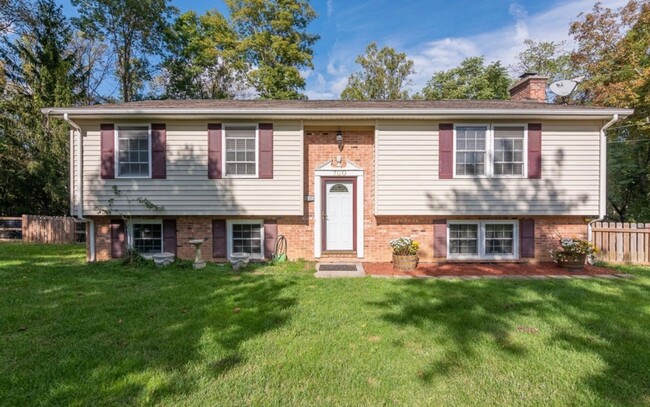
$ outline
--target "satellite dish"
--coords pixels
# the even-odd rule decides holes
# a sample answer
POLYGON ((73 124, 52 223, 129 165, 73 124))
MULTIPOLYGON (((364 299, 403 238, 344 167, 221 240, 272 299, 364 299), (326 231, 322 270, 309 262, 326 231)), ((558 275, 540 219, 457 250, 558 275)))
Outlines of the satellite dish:
POLYGON ((584 80, 583 76, 577 77, 570 80, 563 80, 552 83, 549 87, 551 91, 555 94, 559 96, 567 96, 571 94, 576 88, 578 84, 584 80))

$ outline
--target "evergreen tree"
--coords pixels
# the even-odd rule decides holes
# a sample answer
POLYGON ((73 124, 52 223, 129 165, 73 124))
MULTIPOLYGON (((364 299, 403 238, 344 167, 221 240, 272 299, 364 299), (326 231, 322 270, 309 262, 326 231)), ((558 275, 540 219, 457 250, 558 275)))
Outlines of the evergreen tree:
POLYGON ((0 58, 5 61, 3 98, 0 103, 0 156, 0 195, 4 197, 0 204, 0 214, 16 215, 26 213, 55 215, 67 212, 69 203, 67 188, 68 180, 68 132, 65 123, 51 121, 41 113, 40 109, 50 106, 70 106, 81 98, 76 85, 82 78, 75 56, 67 47, 72 37, 71 27, 63 15, 61 6, 57 6, 54 0, 38 0, 29 19, 22 23, 26 25, 25 34, 11 39, 5 38, 0 49, 0 58))

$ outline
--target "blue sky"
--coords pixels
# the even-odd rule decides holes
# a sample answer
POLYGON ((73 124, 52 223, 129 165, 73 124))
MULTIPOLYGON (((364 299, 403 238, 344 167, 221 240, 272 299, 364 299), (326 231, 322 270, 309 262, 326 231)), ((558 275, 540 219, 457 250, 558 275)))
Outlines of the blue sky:
MULTIPOLYGON (((569 24, 581 12, 589 11, 597 0, 489 0, 449 0, 445 1, 407 0, 315 0, 310 3, 319 16, 310 26, 310 31, 321 36, 314 48, 314 69, 302 72, 307 81, 306 92, 310 99, 337 99, 345 86, 348 76, 358 69, 354 61, 370 42, 376 41, 379 47, 388 46, 405 53, 414 61, 416 73, 413 77, 412 92, 421 89, 434 72, 455 67, 466 57, 484 55, 488 62, 499 60, 506 66, 513 64, 517 53, 523 50, 523 41, 527 38, 549 41, 569 40, 568 33, 569 24)), ((181 11, 194 10, 201 13, 213 7, 227 15, 225 3, 220 0, 199 0, 193 1, 171 0, 181 11)), ((604 5, 614 8, 624 5, 627 0, 600 0, 604 5)), ((75 14, 67 0, 61 0, 67 15, 75 14)))

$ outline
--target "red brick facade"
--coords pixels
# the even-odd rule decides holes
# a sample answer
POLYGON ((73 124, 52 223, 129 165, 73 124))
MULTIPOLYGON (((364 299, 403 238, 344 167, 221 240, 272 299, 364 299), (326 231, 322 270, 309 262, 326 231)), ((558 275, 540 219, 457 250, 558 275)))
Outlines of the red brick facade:
MULTIPOLYGON (((394 216, 375 216, 374 199, 374 131, 343 131, 344 149, 340 153, 336 141, 336 131, 312 131, 306 130, 305 135, 304 187, 306 195, 316 195, 314 189, 314 171, 327 161, 335 160, 337 155, 342 155, 344 166, 348 160, 364 170, 364 220, 364 256, 363 261, 391 261, 391 252, 387 242, 401 236, 409 236, 420 242, 420 262, 434 262, 433 243, 433 220, 438 219, 479 219, 474 217, 394 216)), ((535 258, 530 261, 550 261, 550 250, 556 247, 559 235, 586 238, 587 230, 585 218, 574 217, 532 217, 535 221, 535 258)), ((293 259, 301 258, 314 260, 314 227, 315 215, 314 202, 304 202, 304 216, 278 217, 278 233, 286 237, 288 244, 288 258, 293 259)), ((196 238, 207 238, 206 243, 202 247, 203 258, 210 261, 224 259, 214 259, 212 255, 212 220, 218 217, 185 216, 176 218, 177 238, 177 255, 183 259, 194 259, 194 248, 187 242, 196 238)), ((95 217, 96 260, 108 260, 111 255, 110 226, 108 217, 95 217)), ((322 255, 321 261, 335 261, 341 258, 357 259, 355 254, 322 255)), ((500 218, 482 217, 480 219, 504 219, 500 218)))

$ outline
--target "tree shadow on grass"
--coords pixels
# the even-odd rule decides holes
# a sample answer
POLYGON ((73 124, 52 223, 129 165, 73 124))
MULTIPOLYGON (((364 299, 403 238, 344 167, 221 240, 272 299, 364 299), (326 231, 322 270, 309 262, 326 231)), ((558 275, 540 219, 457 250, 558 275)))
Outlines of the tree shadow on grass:
POLYGON ((553 327, 553 333, 544 347, 564 347, 573 351, 589 353, 605 363, 605 368, 588 376, 584 381, 586 388, 598 394, 603 400, 622 405, 650 404, 650 314, 646 306, 650 301, 650 286, 645 279, 631 281, 613 280, 511 281, 501 280, 461 281, 403 281, 381 301, 370 304, 383 310, 382 319, 401 327, 411 327, 427 332, 442 332, 448 339, 443 356, 429 362, 426 370, 417 375, 426 384, 437 378, 451 375, 458 365, 480 358, 487 340, 503 357, 526 358, 528 353, 526 346, 510 342, 512 336, 527 330, 535 333, 536 327, 517 326, 524 320, 531 320, 553 327), (559 323, 558 319, 569 321, 568 325, 559 323))
POLYGON ((3 310, 0 316, 0 322, 12 329, 0 335, 7 343, 0 358, 0 392, 5 394, 4 401, 12 405, 25 405, 36 402, 55 405, 132 404, 152 403, 189 394, 205 376, 217 378, 247 363, 245 353, 241 351, 241 344, 279 328, 291 320, 291 309, 297 300, 285 291, 293 284, 290 280, 218 271, 214 267, 199 271, 188 269, 159 270, 155 268, 133 269, 117 266, 114 262, 83 267, 75 273, 63 269, 31 274, 26 285, 0 302, 3 310), (57 277, 56 290, 47 290, 55 281, 49 277, 41 278, 52 271, 57 277))

